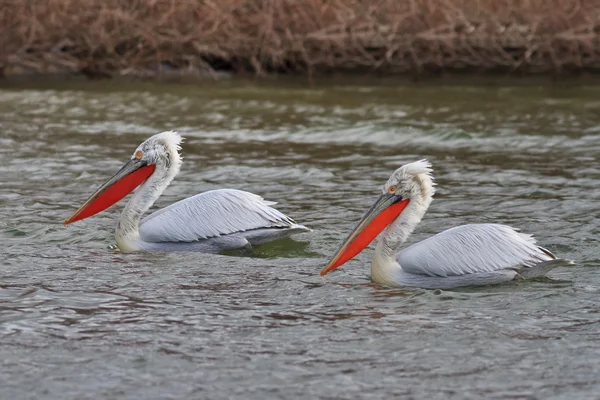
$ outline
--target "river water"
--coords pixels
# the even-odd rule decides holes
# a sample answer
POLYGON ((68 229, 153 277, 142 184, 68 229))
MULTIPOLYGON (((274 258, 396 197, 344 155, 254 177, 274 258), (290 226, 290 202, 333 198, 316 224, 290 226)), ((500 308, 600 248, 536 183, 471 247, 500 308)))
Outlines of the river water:
POLYGON ((242 399, 437 398, 592 399, 600 396, 600 87, 591 86, 331 85, 310 88, 297 84, 261 84, 236 81, 201 85, 102 82, 3 87, 0 91, 0 399, 103 399, 238 398, 242 399), (576 265, 555 270, 545 279, 450 291, 382 287, 368 281, 372 247, 323 280, 318 274, 327 259, 374 200, 392 171, 403 163, 423 158, 432 162, 439 190, 411 243, 453 226, 476 222, 504 222, 536 235, 538 242, 560 256, 576 260, 576 265), (153 209, 209 189, 230 187, 251 191, 279 203, 277 208, 314 230, 310 233, 256 248, 252 254, 221 255, 120 253, 115 247, 113 232, 123 202, 98 215, 66 227, 61 222, 128 159, 138 144, 156 132, 175 128, 185 136, 182 171, 153 209))

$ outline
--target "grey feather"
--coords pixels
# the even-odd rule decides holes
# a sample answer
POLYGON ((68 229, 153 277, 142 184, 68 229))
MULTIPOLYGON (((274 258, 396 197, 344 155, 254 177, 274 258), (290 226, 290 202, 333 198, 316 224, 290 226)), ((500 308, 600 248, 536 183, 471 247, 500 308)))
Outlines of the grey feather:
POLYGON ((564 259, 552 259, 554 260, 545 261, 532 267, 522 269, 519 273, 522 278, 528 279, 541 277, 546 275, 550 271, 558 267, 569 266, 574 265, 574 262, 572 260, 564 259))
POLYGON ((155 243, 166 242, 193 242, 237 233, 266 228, 292 229, 300 231, 309 231, 306 227, 297 224, 290 218, 270 206, 277 203, 266 201, 261 197, 248 192, 232 189, 221 189, 202 193, 175 203, 148 216, 141 221, 140 232, 142 240, 155 243))
POLYGON ((497 224, 470 224, 449 229, 411 246, 397 253, 397 261, 405 272, 413 274, 441 277, 459 276, 467 274, 505 270, 513 270, 518 271, 556 258, 552 253, 536 245, 534 237, 519 232, 509 226, 497 224))

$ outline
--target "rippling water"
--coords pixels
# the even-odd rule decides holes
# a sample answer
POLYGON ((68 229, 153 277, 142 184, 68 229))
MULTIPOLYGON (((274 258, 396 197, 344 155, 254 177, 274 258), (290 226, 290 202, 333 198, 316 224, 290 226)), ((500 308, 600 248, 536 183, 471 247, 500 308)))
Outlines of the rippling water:
POLYGON ((477 398, 597 398, 600 391, 600 227, 600 87, 333 86, 308 89, 295 86, 230 83, 203 86, 138 84, 134 86, 103 82, 0 90, 0 230, 2 267, 0 277, 0 397, 10 399, 70 398, 166 399, 171 398, 477 398), (433 164, 439 188, 432 206, 410 241, 420 240, 449 227, 470 222, 503 222, 535 234, 541 244, 563 257, 577 260, 576 266, 557 269, 547 279, 452 291, 387 288, 369 283, 370 249, 323 280, 318 274, 325 261, 372 202, 392 171, 403 163, 427 157, 433 164), (183 170, 153 209, 205 190, 227 187, 253 191, 279 203, 277 208, 315 230, 311 233, 257 248, 252 257, 190 254, 123 254, 115 249, 113 231, 122 203, 93 218, 64 227, 61 222, 128 159, 136 146, 150 135, 165 129, 178 129, 185 135, 183 170))

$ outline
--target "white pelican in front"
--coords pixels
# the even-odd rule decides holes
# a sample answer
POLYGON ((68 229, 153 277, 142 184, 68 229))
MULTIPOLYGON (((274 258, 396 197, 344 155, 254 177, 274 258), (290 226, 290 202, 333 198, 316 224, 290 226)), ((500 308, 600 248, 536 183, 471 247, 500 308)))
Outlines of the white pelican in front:
POLYGON ((138 147, 129 161, 113 176, 107 181, 69 218, 65 221, 65 225, 94 215, 113 205, 139 186, 125 207, 116 226, 116 242, 121 251, 183 251, 216 252, 229 249, 242 248, 289 236, 295 233, 309 231, 305 226, 297 224, 290 218, 270 206, 277 203, 265 201, 262 197, 248 192, 232 189, 224 189, 208 191, 180 201, 149 215, 140 221, 141 217, 152 205, 179 172, 182 161, 179 151, 182 138, 176 131, 166 131, 150 137, 138 147))
POLYGON ((374 282, 392 286, 409 286, 430 289, 448 289, 465 286, 496 284, 519 278, 530 278, 542 276, 554 268, 574 263, 569 260, 556 258, 550 251, 536 245, 533 237, 506 225, 494 224, 468 224, 449 229, 399 251, 399 247, 404 243, 423 217, 431 202, 434 192, 431 164, 424 159, 402 166, 394 172, 382 189, 383 193, 358 224, 321 272, 323 276, 350 260, 364 249, 384 230, 377 244, 371 267, 371 278, 374 282))

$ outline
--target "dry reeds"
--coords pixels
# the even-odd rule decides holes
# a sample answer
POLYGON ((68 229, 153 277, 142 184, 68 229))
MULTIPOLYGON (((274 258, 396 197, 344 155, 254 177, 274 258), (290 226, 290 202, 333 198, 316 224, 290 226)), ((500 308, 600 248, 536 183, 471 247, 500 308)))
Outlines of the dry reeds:
POLYGON ((93 76, 108 76, 116 74, 153 74, 171 71, 198 73, 222 70, 235 72, 312 74, 317 73, 363 71, 386 73, 418 73, 436 71, 517 71, 527 73, 590 70, 600 70, 600 0, 293 0, 3 0, 0 9, 0 63, 5 75, 24 72, 83 72, 93 76))

